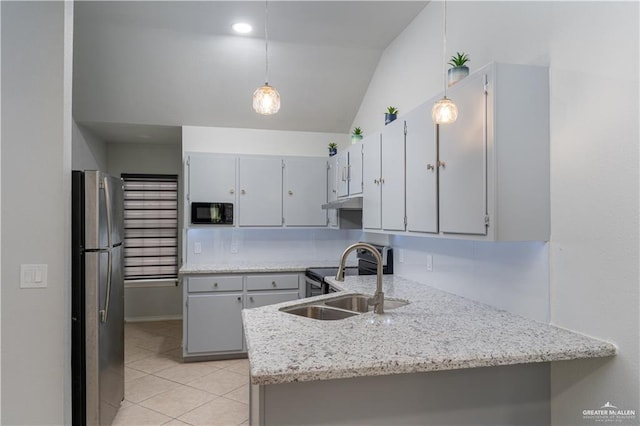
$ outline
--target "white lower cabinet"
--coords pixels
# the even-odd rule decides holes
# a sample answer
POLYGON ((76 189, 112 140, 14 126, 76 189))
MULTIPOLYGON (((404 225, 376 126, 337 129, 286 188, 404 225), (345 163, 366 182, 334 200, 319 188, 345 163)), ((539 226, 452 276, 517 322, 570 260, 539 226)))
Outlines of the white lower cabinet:
POLYGON ((243 293, 229 293, 211 294, 207 293, 187 295, 187 318, 186 351, 191 354, 197 354, 211 352, 243 351, 243 330, 241 312, 243 308, 243 293))
POLYGON ((300 275, 292 273, 265 273, 246 275, 241 274, 223 275, 219 274, 191 276, 184 277, 183 350, 183 358, 206 357, 224 357, 246 352, 241 311, 300 298, 300 275))

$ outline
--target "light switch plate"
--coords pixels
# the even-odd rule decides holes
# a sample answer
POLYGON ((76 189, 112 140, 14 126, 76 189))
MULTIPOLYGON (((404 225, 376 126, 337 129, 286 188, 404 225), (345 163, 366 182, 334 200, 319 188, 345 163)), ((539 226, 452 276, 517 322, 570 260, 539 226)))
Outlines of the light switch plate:
POLYGON ((20 288, 47 288, 47 280, 48 264, 21 264, 20 269, 20 288))

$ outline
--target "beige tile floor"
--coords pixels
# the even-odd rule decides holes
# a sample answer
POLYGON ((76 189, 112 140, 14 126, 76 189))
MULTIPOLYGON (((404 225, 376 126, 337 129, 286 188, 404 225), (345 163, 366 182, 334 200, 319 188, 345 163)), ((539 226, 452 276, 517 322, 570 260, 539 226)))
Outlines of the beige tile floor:
POLYGON ((114 425, 203 425, 212 426, 216 425, 235 426, 248 424, 249 408, 249 365, 247 359, 218 361, 183 363, 181 355, 182 321, 158 321, 154 322, 128 323, 125 326, 125 399, 114 421, 114 425))

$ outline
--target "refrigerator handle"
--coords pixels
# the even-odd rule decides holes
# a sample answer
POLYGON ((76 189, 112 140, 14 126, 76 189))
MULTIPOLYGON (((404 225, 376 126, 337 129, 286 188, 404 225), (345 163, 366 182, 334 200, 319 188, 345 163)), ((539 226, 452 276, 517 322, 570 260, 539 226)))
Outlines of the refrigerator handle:
POLYGON ((101 323, 105 323, 107 320, 110 302, 110 298, 112 279, 112 223, 111 210, 112 206, 111 204, 109 187, 106 175, 103 179, 102 188, 105 194, 106 219, 107 225, 107 230, 108 258, 107 283, 104 309, 100 310, 101 323))

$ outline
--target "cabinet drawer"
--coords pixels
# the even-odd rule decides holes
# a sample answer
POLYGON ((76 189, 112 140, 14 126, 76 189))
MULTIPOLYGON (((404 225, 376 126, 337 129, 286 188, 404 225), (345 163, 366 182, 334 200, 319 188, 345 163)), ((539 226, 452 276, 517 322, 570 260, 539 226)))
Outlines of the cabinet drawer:
POLYGON ((258 293, 249 293, 245 299, 245 308, 249 309, 283 302, 288 301, 297 300, 299 297, 297 291, 278 291, 280 292, 258 293))
POLYGON ((285 289, 298 289, 298 274, 288 274, 286 275, 250 275, 246 277, 247 290, 262 290, 285 289))
POLYGON ((201 292, 224 291, 242 291, 243 287, 242 276, 218 276, 196 277, 188 277, 188 292, 201 292))

